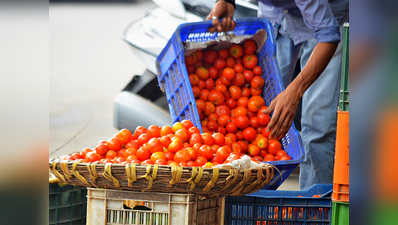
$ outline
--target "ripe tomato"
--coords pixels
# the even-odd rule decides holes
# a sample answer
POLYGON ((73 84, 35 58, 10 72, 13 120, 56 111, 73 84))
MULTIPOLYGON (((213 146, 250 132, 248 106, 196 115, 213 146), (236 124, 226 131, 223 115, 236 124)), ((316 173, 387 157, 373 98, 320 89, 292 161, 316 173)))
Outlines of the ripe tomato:
POLYGON ((218 119, 218 115, 215 113, 213 113, 209 115, 208 118, 209 121, 217 121, 218 119))
POLYGON ((244 52, 242 46, 235 44, 233 45, 229 48, 229 52, 231 56, 235 58, 239 58, 243 56, 244 52))
POLYGON ((190 157, 190 160, 195 160, 197 157, 197 151, 191 147, 186 148, 184 149, 189 153, 190 157))
POLYGON ((193 86, 195 87, 192 87, 193 94, 195 98, 195 99, 199 98, 200 94, 200 90, 201 91, 199 87, 193 86))
POLYGON ((226 134, 226 130, 225 127, 221 126, 219 126, 216 132, 219 133, 223 134, 224 136, 226 134))
POLYGON ((226 129, 228 133, 236 133, 238 129, 237 125, 233 122, 228 122, 226 126, 226 129))
POLYGON ((110 150, 108 150, 105 155, 106 158, 112 159, 116 157, 118 155, 116 151, 110 150))
POLYGON ((208 120, 202 120, 201 122, 202 128, 207 126, 208 120))
POLYGON ((270 154, 276 155, 276 153, 280 150, 282 150, 282 146, 280 142, 276 140, 268 140, 268 150, 270 154))
POLYGON ((213 50, 210 49, 206 51, 203 54, 203 58, 206 63, 214 63, 212 62, 216 59, 217 55, 217 52, 213 50))
POLYGON ((225 115, 225 114, 229 115, 230 113, 230 108, 226 105, 219 105, 221 106, 217 106, 215 109, 215 113, 219 118, 221 115, 225 115))
POLYGON ((236 73, 235 77, 232 81, 232 84, 239 87, 243 86, 245 83, 245 79, 242 73, 236 73))
POLYGON ((150 150, 146 147, 141 147, 141 148, 137 150, 136 155, 138 159, 142 161, 146 160, 150 158, 151 154, 150 150))
POLYGON ((189 152, 186 150, 180 150, 176 152, 174 156, 174 161, 178 163, 187 162, 192 159, 191 158, 189 152))
MULTIPOLYGON (((228 157, 230 153, 231 152, 227 149, 229 148, 227 148, 223 146, 224 147, 221 147, 217 150, 216 155, 220 156, 222 158, 222 162, 223 161, 228 158, 228 157)), ((220 163, 222 163, 221 161, 220 163)))
POLYGON ((209 77, 209 79, 208 77, 205 81, 205 88, 208 90, 213 90, 214 86, 214 81, 213 79, 209 77))
POLYGON ((257 129, 260 125, 258 121, 258 118, 257 117, 254 117, 250 118, 250 126, 257 129))
POLYGON ((211 114, 215 112, 215 107, 213 103, 207 101, 206 103, 205 101, 205 111, 204 109, 203 113, 205 116, 209 116, 211 114))
POLYGON ((189 77, 190 83, 192 87, 197 86, 199 83, 199 76, 195 74, 190 74, 189 77))
POLYGON ((245 108, 246 110, 246 115, 247 113, 247 108, 249 100, 249 98, 247 97, 242 97, 238 99, 237 103, 238 107, 240 106, 245 108))
POLYGON ((237 107, 237 101, 235 99, 231 98, 226 101, 226 105, 231 109, 233 109, 237 107))
MULTIPOLYGON (((246 116, 248 111, 246 110, 248 109, 243 106, 239 106, 234 109, 235 114, 235 118, 236 117, 241 115, 246 116)), ((238 101, 238 106, 239 104, 239 99, 238 101)))
POLYGON ((228 114, 225 114, 221 115, 218 119, 218 125, 224 127, 226 126, 230 119, 230 116, 228 114))
POLYGON ((138 159, 136 155, 130 155, 126 158, 125 156, 127 162, 130 163, 131 163, 132 160, 137 160, 138 159))
POLYGON ((152 160, 148 159, 143 161, 140 163, 143 165, 153 165, 154 163, 152 160))
MULTIPOLYGON (((270 116, 267 114, 261 114, 257 116, 259 124, 262 125, 266 126, 269 122, 270 120, 270 116)), ((269 131, 268 135, 269 137, 269 133, 270 133, 269 131)))
POLYGON ((240 130, 235 133, 237 140, 243 140, 244 138, 243 139, 243 134, 241 130, 240 130))
POLYGON ((243 87, 241 88, 242 92, 242 97, 249 98, 251 94, 250 91, 251 90, 247 87, 243 87))
POLYGON ((256 89, 252 87, 251 86, 250 91, 252 96, 260 96, 262 93, 262 89, 256 89))
POLYGON ((236 75, 235 71, 231 68, 225 68, 223 71, 223 77, 224 77, 230 81, 232 81, 235 77, 236 75))
POLYGON ((220 93, 224 94, 227 90, 226 86, 223 84, 218 84, 217 86, 216 84, 215 90, 220 92, 220 93))
POLYGON ((247 40, 243 45, 244 52, 246 55, 250 55, 255 53, 257 49, 257 45, 256 45, 255 41, 251 40, 247 40))
POLYGON ((163 147, 166 148, 168 147, 171 142, 171 138, 167 136, 164 136, 160 138, 160 142, 161 142, 163 147))
POLYGON ((277 153, 275 155, 278 160, 280 160, 281 157, 287 155, 286 151, 282 150, 281 150, 277 151, 277 153))
MULTIPOLYGON (((142 146, 150 140, 152 138, 146 133, 142 134, 141 134, 137 140, 137 143, 141 146, 142 146)), ((116 149, 111 149, 114 150, 116 149)))
POLYGON ((174 137, 171 142, 167 149, 169 149, 167 150, 174 153, 183 148, 183 141, 178 137, 174 137))
POLYGON ((237 160, 241 158, 240 154, 235 153, 231 153, 225 161, 225 163, 227 163, 231 162, 235 160, 237 160))
POLYGON ((257 146, 253 144, 250 144, 248 147, 248 151, 250 155, 255 156, 260 155, 260 148, 257 146))
POLYGON ((246 115, 238 115, 240 116, 236 116, 236 122, 235 122, 237 127, 243 130, 244 129, 248 127, 249 127, 250 123, 250 121, 246 115))
POLYGON ((236 63, 235 59, 231 57, 228 57, 226 60, 226 67, 229 68, 233 68, 236 63))
POLYGON ((262 151, 262 149, 266 149, 268 146, 268 139, 265 137, 260 137, 257 141, 257 145, 262 151))
POLYGON ((228 80, 225 76, 221 76, 220 79, 221 83, 227 86, 228 88, 230 86, 232 82, 230 81, 232 80, 228 80))
POLYGON ((261 104, 257 99, 253 99, 251 98, 248 103, 248 109, 252 112, 256 112, 260 109, 261 105, 261 104))
POLYGON ((212 134, 212 135, 214 142, 214 144, 221 146, 223 146, 225 142, 225 136, 223 134, 219 133, 216 133, 212 134))
POLYGON ((167 165, 167 161, 163 159, 159 159, 155 161, 155 164, 162 165, 167 165))
POLYGON ((253 69, 256 65, 257 67, 258 61, 258 59, 256 55, 252 54, 250 55, 244 55, 242 60, 243 62, 243 66, 247 69, 253 69))
POLYGON ((241 89, 240 87, 233 85, 234 86, 230 86, 229 89, 229 90, 231 94, 231 98, 236 99, 234 100, 238 100, 242 96, 241 89))
POLYGON ((204 157, 208 160, 212 158, 213 156, 212 148, 208 145, 202 145, 199 149, 198 154, 199 156, 203 156, 204 157))
POLYGON ((244 139, 248 141, 252 141, 255 140, 257 133, 255 129, 251 127, 249 127, 243 130, 243 135, 244 139))
POLYGON ((186 65, 189 65, 187 66, 195 64, 197 62, 197 58, 191 55, 189 55, 185 57, 185 61, 186 65))
POLYGON ((244 67, 240 64, 235 64, 233 68, 234 69, 236 73, 243 73, 244 71, 244 67))
POLYGON ((204 111, 205 107, 205 101, 201 100, 203 99, 200 99, 196 100, 196 105, 198 109, 200 112, 204 111))
POLYGON ((292 158, 290 156, 286 155, 279 158, 280 161, 288 160, 292 160, 292 158))
POLYGON ((219 91, 215 90, 211 90, 208 96, 208 100, 212 103, 217 106, 219 105, 223 105, 225 103, 224 100, 224 95, 219 91))
POLYGON ((122 143, 118 140, 120 139, 114 138, 112 138, 108 140, 106 145, 107 145, 108 148, 112 150, 117 151, 121 149, 122 147, 122 143))
POLYGON ((202 156, 198 156, 195 161, 195 163, 199 166, 203 166, 206 162, 207 164, 207 159, 206 158, 202 156))
POLYGON ((203 145, 209 145, 209 146, 213 145, 214 141, 214 140, 211 134, 207 133, 205 133, 201 134, 201 136, 203 141, 203 145))
POLYGON ((264 87, 265 82, 263 78, 260 76, 254 76, 252 80, 251 81, 251 87, 256 89, 260 89, 264 87))
POLYGON ((95 162, 101 160, 101 156, 94 152, 90 152, 86 154, 85 159, 86 162, 95 162))
POLYGON ((188 74, 194 74, 195 70, 195 66, 193 65, 186 65, 186 67, 188 74))
POLYGON ((100 144, 96 146, 95 151, 95 152, 101 156, 104 156, 109 149, 107 145, 105 144, 100 144))
POLYGON ((213 79, 214 80, 218 78, 219 72, 218 70, 213 67, 211 67, 207 70, 209 70, 209 77, 213 79))
POLYGON ((120 140, 123 143, 121 144, 126 144, 131 140, 132 136, 132 134, 130 130, 126 129, 123 129, 118 132, 117 136, 120 140))
POLYGON ((159 159, 164 159, 162 160, 166 161, 166 157, 164 153, 162 152, 156 152, 152 154, 150 158, 153 162, 155 162, 159 159))
POLYGON ((160 137, 160 134, 161 128, 156 125, 152 125, 148 127, 148 132, 147 130, 148 135, 152 138, 156 138, 160 137))
POLYGON ((262 68, 259 66, 255 66, 253 69, 253 73, 258 76, 261 76, 262 74, 262 68))
MULTIPOLYGON (((216 154, 216 155, 213 156, 210 160, 210 161, 213 165, 214 167, 214 163, 222 164, 224 160, 222 157, 216 154)), ((206 166, 205 168, 207 168, 206 166)))
POLYGON ((138 128, 137 126, 134 132, 134 136, 139 137, 141 134, 146 133, 147 133, 147 129, 146 128, 142 126, 138 126, 138 128))
POLYGON ((202 60, 203 58, 203 51, 201 50, 197 50, 196 52, 192 53, 192 55, 197 57, 198 60, 202 60))
POLYGON ((188 130, 190 134, 191 137, 194 133, 196 133, 200 134, 200 132, 199 128, 195 127, 190 127, 192 128, 188 128, 190 129, 188 130))
POLYGON ((210 91, 206 89, 202 89, 199 95, 199 98, 204 101, 206 102, 208 99, 208 98, 210 91))
POLYGON ((210 131, 216 131, 218 129, 218 125, 216 121, 212 120, 208 122, 206 127, 208 127, 206 128, 210 131))
POLYGON ((268 155, 267 153, 264 157, 264 161, 266 162, 271 161, 276 161, 276 159, 274 155, 268 153, 268 155))
POLYGON ((267 138, 269 138, 269 134, 270 134, 272 130, 271 129, 268 133, 266 130, 267 130, 267 127, 264 127, 262 133, 263 136, 267 138))
POLYGON ((188 167, 196 167, 199 165, 194 161, 188 161, 187 164, 188 167))
POLYGON ((134 155, 135 157, 137 150, 138 149, 133 148, 129 148, 125 150, 123 154, 123 157, 127 159, 128 157, 134 155))
POLYGON ((194 127, 194 124, 189 120, 184 120, 180 122, 184 125, 185 128, 189 130, 191 127, 194 127))
POLYGON ((166 158, 166 160, 173 160, 174 156, 174 154, 173 153, 169 151, 165 151, 164 153, 166 158))
POLYGON ((125 154, 126 149, 123 148, 118 151, 117 152, 118 156, 123 157, 124 157, 124 152, 125 154))
POLYGON ((177 133, 176 131, 175 136, 181 138, 181 139, 183 142, 187 142, 189 140, 190 136, 189 132, 188 130, 184 128, 185 129, 181 129, 177 130, 177 133))
MULTIPOLYGON (((161 141, 157 138, 151 138, 148 142, 148 148, 151 152, 152 153, 159 152, 163 152, 163 146, 161 141)), ((155 161, 157 160, 152 160, 155 161)))
POLYGON ((219 57, 215 59, 213 65, 215 69, 220 70, 222 70, 226 67, 226 63, 227 64, 225 59, 221 57, 219 57))
POLYGON ((254 76, 254 73, 250 70, 246 70, 243 72, 243 76, 245 77, 245 82, 249 84, 250 84, 254 76))
POLYGON ((165 136, 169 134, 174 134, 174 132, 171 127, 167 126, 163 126, 161 129, 160 134, 161 137, 165 136))
POLYGON ((223 57, 221 58, 227 59, 229 57, 229 53, 227 49, 222 49, 218 51, 218 57, 223 57))
POLYGON ((198 86, 200 89, 204 89, 205 87, 205 81, 203 80, 199 80, 198 86))
MULTIPOLYGON (((197 68, 201 66, 204 66, 204 63, 201 61, 197 61, 194 65, 195 68, 197 68)), ((209 68, 207 66, 204 67, 209 68)))
POLYGON ((172 166, 178 166, 180 165, 172 160, 168 160, 167 163, 167 165, 172 166))

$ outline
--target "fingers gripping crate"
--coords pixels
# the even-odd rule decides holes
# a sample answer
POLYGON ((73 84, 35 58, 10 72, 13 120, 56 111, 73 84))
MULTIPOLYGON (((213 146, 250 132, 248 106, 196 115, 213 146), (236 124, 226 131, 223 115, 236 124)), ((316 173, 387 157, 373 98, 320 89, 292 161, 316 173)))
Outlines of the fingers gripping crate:
POLYGON ((332 184, 315 184, 305 191, 278 191, 262 190, 253 194, 239 197, 226 197, 225 218, 225 223, 232 225, 330 225, 332 214, 332 203, 331 198, 332 184))
MULTIPOLYGON (((218 39, 218 36, 223 35, 219 33, 209 33, 208 28, 212 26, 211 21, 190 23, 180 25, 156 60, 157 74, 160 87, 166 94, 173 123, 180 120, 188 119, 192 121, 196 127, 202 130, 199 114, 186 68, 183 42, 205 42, 218 39)), ((265 84, 262 95, 265 101, 266 105, 270 105, 271 101, 280 93, 284 90, 282 83, 279 69, 277 65, 276 54, 276 45, 275 38, 273 34, 273 27, 268 19, 249 19, 237 20, 235 29, 232 33, 236 35, 253 35, 260 29, 267 31, 267 39, 257 54, 259 59, 259 64, 263 71, 262 77, 264 78, 265 84)), ((263 188, 268 189, 276 189, 304 159, 304 150, 301 138, 293 123, 287 134, 282 140, 283 149, 292 157, 293 160, 268 162, 279 170, 271 181, 263 188)))
POLYGON ((87 215, 87 225, 96 225, 100 224, 113 225, 131 224, 136 225, 217 225, 224 224, 224 211, 225 197, 212 198, 201 200, 199 195, 187 194, 151 193, 145 193, 126 191, 121 191, 106 189, 102 189, 88 188, 87 215))

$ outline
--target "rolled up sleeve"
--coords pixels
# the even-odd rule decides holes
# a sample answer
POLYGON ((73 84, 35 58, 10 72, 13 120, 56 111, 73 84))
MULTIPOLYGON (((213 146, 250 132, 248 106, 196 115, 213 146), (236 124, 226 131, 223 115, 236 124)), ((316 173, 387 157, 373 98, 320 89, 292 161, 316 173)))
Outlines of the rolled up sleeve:
POLYGON ((297 6, 301 12, 306 26, 313 30, 315 39, 317 43, 324 42, 332 43, 336 43, 340 42, 340 38, 339 27, 336 19, 327 0, 294 0, 297 6))

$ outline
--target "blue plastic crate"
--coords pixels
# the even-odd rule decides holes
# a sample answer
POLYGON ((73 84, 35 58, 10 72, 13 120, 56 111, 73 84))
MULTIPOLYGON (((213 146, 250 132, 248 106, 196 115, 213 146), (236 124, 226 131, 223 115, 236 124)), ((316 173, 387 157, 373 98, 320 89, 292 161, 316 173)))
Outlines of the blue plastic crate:
POLYGON ((237 197, 226 197, 225 204, 225 224, 234 225, 321 225, 330 225, 332 214, 332 205, 331 196, 333 184, 315 184, 305 191, 278 191, 262 190, 253 194, 237 197), (315 195, 319 195, 319 197, 311 197, 315 195))
MULTIPOLYGON (((180 120, 189 119, 202 131, 201 124, 194 96, 185 65, 184 51, 183 42, 204 42, 217 39, 220 33, 209 33, 208 28, 212 26, 210 21, 205 22, 187 23, 179 26, 159 56, 156 61, 158 81, 161 88, 166 94, 173 123, 180 120)), ((258 19, 254 18, 250 19, 237 20, 235 30, 232 32, 236 35, 253 35, 260 29, 266 30, 268 36, 266 42, 260 50, 258 54, 259 64, 262 68, 263 72, 262 76, 265 80, 265 84, 262 96, 267 106, 281 92, 284 90, 282 83, 279 69, 276 58, 276 45, 272 24, 266 19, 258 19)), ((304 150, 301 138, 293 123, 293 125, 282 140, 283 149, 292 157, 293 160, 268 162, 279 170, 269 184, 267 184, 264 189, 276 190, 280 185, 304 159, 304 150)))

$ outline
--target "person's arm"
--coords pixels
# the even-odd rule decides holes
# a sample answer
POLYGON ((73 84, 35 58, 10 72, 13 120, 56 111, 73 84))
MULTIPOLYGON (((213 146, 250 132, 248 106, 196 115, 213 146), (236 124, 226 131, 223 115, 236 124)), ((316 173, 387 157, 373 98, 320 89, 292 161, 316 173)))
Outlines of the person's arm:
MULTIPOLYGON (((236 24, 234 20, 233 19, 235 8, 233 4, 224 0, 220 0, 218 1, 217 1, 210 13, 206 18, 206 20, 212 20, 213 27, 208 30, 212 33, 216 31, 221 32, 222 32, 234 30, 236 24), (213 19, 213 17, 220 18, 218 19, 213 19), (222 19, 222 22, 220 22, 220 19, 222 19)), ((233 2, 235 1, 233 0, 229 0, 233 2)))
POLYGON ((292 82, 288 87, 273 100, 268 108, 267 107, 266 113, 270 113, 274 110, 274 113, 267 127, 267 130, 271 130, 270 139, 280 139, 287 133, 291 126, 293 119, 294 119, 299 102, 304 93, 310 86, 321 74, 327 66, 337 47, 338 43, 318 43, 314 49, 306 65, 298 76, 292 82))
POLYGON ((273 100, 268 108, 265 112, 271 114, 274 110, 274 113, 267 127, 267 131, 272 130, 269 138, 276 139, 280 139, 287 133, 290 128, 295 115, 300 100, 304 93, 309 87, 322 73, 328 64, 334 53, 340 40, 339 26, 334 16, 327 0, 294 0, 301 13, 306 26, 314 31, 314 37, 317 43, 306 65, 301 72, 289 86, 273 100))

